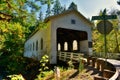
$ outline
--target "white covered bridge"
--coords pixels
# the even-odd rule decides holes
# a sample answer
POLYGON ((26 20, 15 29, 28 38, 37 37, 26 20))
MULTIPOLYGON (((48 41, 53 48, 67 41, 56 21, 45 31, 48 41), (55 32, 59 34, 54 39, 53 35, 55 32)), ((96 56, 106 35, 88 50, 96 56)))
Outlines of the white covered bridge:
POLYGON ((29 57, 35 58, 39 60, 40 60, 43 55, 45 54, 49 55, 49 59, 51 64, 56 64, 57 62, 57 56, 63 55, 62 53, 64 53, 64 57, 63 59, 67 59, 65 57, 69 57, 67 56, 72 55, 70 56, 82 53, 84 54, 91 55, 92 53, 92 40, 91 27, 94 25, 80 13, 76 10, 69 10, 60 14, 48 17, 45 21, 47 25, 46 28, 42 29, 40 29, 33 34, 32 35, 25 43, 25 47, 24 56, 29 57), (59 55, 58 53, 59 51, 59 55), (68 55, 66 54, 70 54, 68 55))

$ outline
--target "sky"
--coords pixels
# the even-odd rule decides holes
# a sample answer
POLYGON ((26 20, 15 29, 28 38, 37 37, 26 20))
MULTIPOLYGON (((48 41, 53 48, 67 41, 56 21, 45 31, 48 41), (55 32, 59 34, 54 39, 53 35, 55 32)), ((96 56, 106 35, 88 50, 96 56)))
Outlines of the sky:
MULTIPOLYGON (((90 18, 91 20, 92 16, 97 16, 100 11, 100 10, 104 10, 106 7, 107 10, 116 9, 120 10, 120 5, 117 4, 117 1, 119 0, 59 0, 62 6, 65 6, 67 9, 68 7, 69 6, 71 2, 73 2, 77 5, 78 9, 78 10, 81 14, 87 18, 90 18)), ((45 5, 43 6, 42 7, 42 12, 45 13, 46 11, 46 9, 44 9, 48 6, 45 5)), ((44 17, 46 16, 44 15, 43 15, 44 17)))
POLYGON ((76 5, 77 3, 78 11, 83 14, 86 18, 91 18, 92 16, 99 15, 97 14, 101 11, 99 10, 104 10, 105 8, 108 9, 115 9, 113 8, 118 9, 120 10, 120 5, 117 4, 117 0, 59 0, 64 7, 65 4, 67 8, 69 6, 71 2, 74 2, 76 5))
POLYGON ((93 16, 99 15, 97 14, 101 11, 99 10, 104 10, 105 8, 108 9, 119 9, 120 11, 120 7, 117 3, 117 0, 59 0, 61 3, 63 7, 65 4, 67 8, 69 6, 71 2, 74 2, 76 5, 77 3, 78 11, 82 14, 87 18, 91 18, 93 16))

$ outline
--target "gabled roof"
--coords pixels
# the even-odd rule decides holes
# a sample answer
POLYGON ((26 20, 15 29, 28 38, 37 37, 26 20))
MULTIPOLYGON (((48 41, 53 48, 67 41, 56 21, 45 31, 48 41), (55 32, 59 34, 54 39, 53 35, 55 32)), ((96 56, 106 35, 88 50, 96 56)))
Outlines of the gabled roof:
MULTIPOLYGON (((92 23, 85 17, 79 12, 76 10, 68 10, 66 11, 65 11, 59 14, 47 17, 44 21, 46 23, 50 20, 57 18, 61 16, 63 16, 71 13, 75 13, 79 16, 86 22, 91 26, 94 26, 94 24, 92 23)), ((27 40, 31 37, 38 31, 40 30, 38 29, 34 31, 33 32, 29 37, 27 40)))
POLYGON ((62 13, 56 15, 50 16, 49 17, 45 19, 45 23, 46 22, 52 19, 58 18, 58 17, 66 15, 71 13, 75 13, 80 16, 83 20, 89 24, 89 25, 93 26, 95 25, 91 22, 79 12, 76 10, 69 10, 65 11, 62 13))

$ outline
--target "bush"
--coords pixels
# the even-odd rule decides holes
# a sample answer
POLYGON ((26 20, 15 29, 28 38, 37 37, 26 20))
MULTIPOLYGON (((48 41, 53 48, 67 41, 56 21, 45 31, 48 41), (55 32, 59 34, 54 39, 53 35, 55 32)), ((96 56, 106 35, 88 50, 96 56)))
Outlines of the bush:
POLYGON ((47 54, 46 56, 45 54, 40 61, 40 70, 39 68, 40 73, 37 77, 36 79, 39 79, 37 80, 44 78, 48 72, 46 71, 49 69, 47 65, 49 61, 48 58, 47 54))
POLYGON ((73 69, 74 67, 72 60, 68 61, 68 63, 69 69, 73 69))
POLYGON ((1 73, 3 71, 8 73, 6 74, 12 74, 21 73, 25 73, 23 72, 25 71, 20 69, 24 69, 25 64, 25 60, 22 56, 11 55, 7 56, 0 56, 1 60, 0 63, 0 67, 2 67, 2 69, 0 69, 1 73))
POLYGON ((6 78, 7 75, 17 74, 21 74, 24 75, 25 78, 28 78, 28 80, 32 78, 33 77, 35 77, 38 72, 39 66, 39 61, 37 61, 33 59, 20 56, 14 55, 10 55, 8 56, 0 56, 0 61, 1 59, 0 64, 0 73, 2 77, 3 75, 3 78, 6 78))
POLYGON ((84 67, 84 65, 82 59, 78 60, 80 61, 79 64, 78 71, 80 71, 78 72, 83 71, 84 67))
POLYGON ((21 74, 17 75, 13 74, 15 75, 10 75, 7 77, 11 79, 8 80, 25 80, 21 74))

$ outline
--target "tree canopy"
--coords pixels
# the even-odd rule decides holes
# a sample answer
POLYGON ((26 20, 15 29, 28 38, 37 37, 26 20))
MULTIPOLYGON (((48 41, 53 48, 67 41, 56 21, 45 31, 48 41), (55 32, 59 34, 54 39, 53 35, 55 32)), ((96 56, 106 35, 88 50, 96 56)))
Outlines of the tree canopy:
POLYGON ((0 52, 3 53, 13 53, 15 54, 20 52, 23 53, 24 43, 25 39, 27 39, 29 35, 33 30, 33 28, 31 31, 31 27, 36 26, 37 22, 36 13, 37 12, 40 10, 40 6, 37 4, 35 3, 37 2, 41 2, 37 0, 3 0, 1 1, 0 2, 0 26, 1 24, 0 31, 0 39, 1 37, 0 46, 0 52))
POLYGON ((43 5, 46 4, 47 4, 47 5, 46 17, 49 17, 51 14, 51 4, 55 3, 54 2, 54 0, 40 0, 43 5))
POLYGON ((120 5, 120 0, 117 1, 118 5, 120 5))
POLYGON ((64 8, 62 7, 60 2, 58 1, 60 0, 56 0, 54 3, 53 9, 52 10, 54 15, 59 14, 62 12, 63 12, 64 8))
MULTIPOLYGON (((119 20, 117 19, 113 20, 109 20, 113 25, 113 30, 108 34, 107 34, 106 38, 107 36, 107 52, 110 53, 119 53, 120 51, 120 42, 119 41, 120 37, 119 34, 120 36, 119 24, 118 26, 119 20)), ((98 53, 103 52, 104 54, 104 35, 101 34, 97 31, 96 26, 93 28, 93 33, 92 31, 93 37, 93 48, 94 52, 98 53)), ((109 15, 114 15, 112 14, 117 15, 117 13, 118 11, 114 9, 115 10, 110 10, 110 12, 106 14, 109 15)), ((100 10, 99 15, 103 15, 101 13, 103 12, 100 10)), ((100 20, 97 20, 98 21, 94 24, 96 24, 100 22, 100 20)))
POLYGON ((73 1, 68 8, 68 10, 77 10, 77 6, 73 1))

